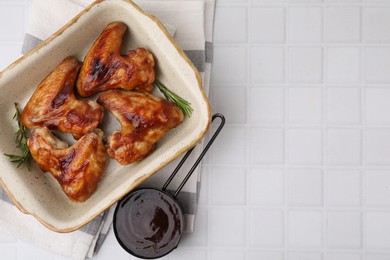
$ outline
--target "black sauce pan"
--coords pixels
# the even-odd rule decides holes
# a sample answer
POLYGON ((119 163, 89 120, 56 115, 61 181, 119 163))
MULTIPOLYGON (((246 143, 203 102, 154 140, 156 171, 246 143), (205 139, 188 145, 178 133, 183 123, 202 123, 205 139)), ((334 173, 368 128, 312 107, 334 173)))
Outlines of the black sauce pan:
POLYGON ((184 222, 184 215, 179 205, 176 200, 176 198, 222 129, 225 123, 225 119, 222 114, 218 113, 212 116, 212 121, 219 117, 221 121, 220 124, 208 143, 173 195, 166 192, 168 186, 195 147, 189 149, 170 176, 164 185, 161 190, 150 188, 145 188, 134 190, 123 197, 118 203, 115 210, 113 224, 115 236, 119 243, 126 251, 134 256, 145 259, 155 259, 166 255, 176 248, 183 234, 184 222))

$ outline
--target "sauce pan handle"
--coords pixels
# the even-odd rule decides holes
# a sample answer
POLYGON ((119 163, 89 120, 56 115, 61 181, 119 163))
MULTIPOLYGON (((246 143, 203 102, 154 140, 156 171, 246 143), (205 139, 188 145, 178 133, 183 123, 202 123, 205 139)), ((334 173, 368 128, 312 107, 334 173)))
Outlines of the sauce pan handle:
MULTIPOLYGON (((174 199, 178 195, 196 168, 201 161, 208 150, 222 129, 225 123, 225 118, 222 113, 217 113, 212 116, 212 123, 216 118, 220 118, 221 121, 217 129, 195 162, 173 195, 174 199)), ((195 147, 195 146, 188 150, 187 152, 179 163, 166 182, 161 190, 165 191, 168 186, 175 176, 195 147)))

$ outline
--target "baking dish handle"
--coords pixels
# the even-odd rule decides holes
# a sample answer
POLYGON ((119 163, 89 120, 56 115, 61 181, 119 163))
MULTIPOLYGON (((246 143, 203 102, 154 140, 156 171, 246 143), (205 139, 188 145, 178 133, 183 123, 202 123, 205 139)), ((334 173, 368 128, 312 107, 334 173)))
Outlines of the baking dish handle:
MULTIPOLYGON (((212 123, 216 118, 220 118, 221 121, 218 127, 213 135, 191 168, 179 186, 176 190, 172 198, 176 198, 188 180, 211 146, 222 129, 225 123, 225 118, 222 113, 217 113, 212 116, 212 123)), ((176 167, 164 185, 162 189, 165 192, 168 186, 176 175, 195 147, 196 145, 189 150, 187 152, 176 167)))

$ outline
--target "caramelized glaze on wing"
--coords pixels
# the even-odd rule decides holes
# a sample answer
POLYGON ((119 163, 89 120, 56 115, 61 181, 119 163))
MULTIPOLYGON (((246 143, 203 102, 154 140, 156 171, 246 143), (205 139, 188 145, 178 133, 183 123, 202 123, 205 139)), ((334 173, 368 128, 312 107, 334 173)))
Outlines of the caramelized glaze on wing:
POLYGON ((68 57, 52 72, 41 82, 28 102, 21 114, 21 120, 24 126, 28 128, 41 126, 45 126, 53 130, 58 130, 64 132, 69 132, 74 134, 78 137, 95 129, 102 120, 103 116, 103 108, 95 102, 84 100, 78 100, 74 94, 74 84, 81 64, 74 58, 68 57))
POLYGON ((110 89, 121 88, 129 90, 141 90, 150 92, 155 78, 154 67, 154 60, 152 54, 142 47, 135 50, 131 50, 126 56, 122 56, 120 52, 123 36, 126 30, 126 26, 122 23, 118 22, 114 22, 107 26, 95 42, 89 51, 86 56, 79 76, 76 84, 78 93, 83 97, 88 97, 98 92, 110 89))
POLYGON ((80 202, 86 200, 95 191, 104 169, 106 158, 105 146, 102 141, 103 132, 98 128, 80 138, 74 145, 68 147, 68 144, 53 136, 48 128, 44 127, 42 128, 36 128, 29 139, 28 144, 31 154, 38 165, 44 172, 48 171, 56 178, 64 192, 71 200, 80 202))
POLYGON ((111 90, 100 95, 97 102, 114 114, 121 124, 121 131, 116 131, 108 137, 107 150, 108 155, 124 165, 140 160, 152 151, 154 144, 164 136, 166 132, 180 124, 184 118, 182 111, 173 103, 161 98, 153 96, 147 93, 143 93, 117 90, 111 90))

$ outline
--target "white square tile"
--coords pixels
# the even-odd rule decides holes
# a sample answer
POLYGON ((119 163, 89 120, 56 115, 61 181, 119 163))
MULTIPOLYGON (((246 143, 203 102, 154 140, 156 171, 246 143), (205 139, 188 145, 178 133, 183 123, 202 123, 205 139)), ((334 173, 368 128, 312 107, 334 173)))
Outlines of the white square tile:
POLYGON ((8 3, 9 4, 0 3, 0 24, 7 25, 12 21, 12 26, 0 26, 0 41, 6 41, 10 42, 15 41, 22 41, 24 34, 24 17, 25 19, 24 6, 22 5, 16 5, 8 3))
POLYGON ((254 3, 283 3, 287 1, 288 0, 254 0, 254 3))
POLYGON ((364 201, 366 206, 377 207, 386 207, 386 208, 390 206, 390 172, 383 170, 367 170, 364 175, 364 201))
POLYGON ((246 200, 246 174, 245 169, 241 168, 225 167, 212 167, 210 175, 210 195, 211 203, 215 205, 221 204, 224 205, 239 205, 245 204, 246 200), (226 196, 234 190, 234 196, 226 196))
POLYGON ((210 235, 209 235, 212 246, 241 246, 245 245, 246 223, 246 215, 244 210, 240 209, 229 208, 225 209, 217 208, 213 208, 211 211, 210 223, 209 224, 210 235))
POLYGON ((278 164, 283 163, 284 159, 284 133, 283 129, 279 128, 249 128, 249 150, 250 162, 253 164, 278 164))
POLYGON ((8 246, 4 245, 0 245, 0 254, 2 258, 7 259, 17 259, 17 248, 15 247, 8 246))
POLYGON ((362 259, 360 254, 356 253, 341 253, 334 252, 330 253, 327 253, 326 255, 326 259, 329 260, 360 260, 362 259))
POLYGON ((288 251, 286 260, 322 260, 322 254, 319 252, 289 252, 288 251))
POLYGON ((288 105, 289 121, 293 123, 322 123, 323 105, 323 99, 322 88, 317 88, 310 87, 306 88, 289 88, 288 100, 289 98, 288 105))
POLYGON ((330 3, 359 3, 363 1, 364 0, 325 0, 325 2, 330 3))
POLYGON ((178 250, 173 250, 169 255, 169 260, 180 260, 184 259, 188 260, 192 260, 207 259, 207 250, 203 249, 185 248, 181 248, 178 250))
POLYGON ((327 205, 332 206, 341 207, 346 206, 350 206, 354 207, 361 205, 361 177, 360 172, 355 170, 336 169, 332 169, 327 171, 326 176, 326 183, 327 205))
POLYGON ((387 26, 390 22, 390 6, 380 6, 378 7, 368 7, 364 8, 363 15, 363 28, 364 38, 366 42, 370 42, 381 43, 390 42, 390 32, 387 26))
POLYGON ((324 1, 322 0, 288 0, 289 3, 321 3, 324 1))
POLYGON ((387 129, 378 129, 372 128, 374 129, 366 129, 365 134, 365 144, 364 159, 367 164, 390 164, 390 157, 388 156, 390 153, 390 131, 387 129))
POLYGON ((250 235, 250 245, 254 247, 258 246, 263 247, 282 247, 284 239, 284 222, 283 211, 273 210, 252 210, 250 213, 250 221, 249 225, 250 235))
POLYGON ((385 46, 383 47, 366 47, 365 52, 365 74, 366 82, 371 83, 390 83, 390 73, 388 73, 390 66, 390 47, 385 46))
POLYGON ((17 239, 7 234, 0 233, 0 244, 9 244, 16 243, 17 241, 17 239))
POLYGON ((293 83, 321 83, 323 79, 323 72, 322 74, 323 66, 323 53, 322 48, 318 47, 290 47, 289 50, 289 81, 293 83))
POLYGON ((250 54, 251 62, 251 76, 252 82, 257 83, 282 83, 284 80, 284 48, 274 47, 253 47, 250 54))
POLYGON ((251 27, 252 29, 251 34, 251 38, 253 42, 266 43, 281 43, 285 41, 285 9, 277 7, 254 7, 250 9, 251 13, 251 27))
POLYGON ((323 175, 321 170, 311 169, 289 169, 287 173, 288 179, 288 192, 287 196, 289 205, 294 206, 321 206, 323 201, 323 175))
POLYGON ((288 18, 289 32, 289 42, 322 42, 323 14, 323 9, 320 7, 303 6, 301 7, 290 7, 288 10, 289 14, 288 18))
POLYGON ((283 260, 283 253, 281 252, 264 252, 264 250, 260 250, 256 251, 252 250, 247 253, 247 260, 283 260))
POLYGON ((215 25, 214 35, 215 43, 243 43, 247 42, 247 8, 235 7, 219 6, 219 8, 216 8, 215 15, 215 25))
POLYGON ((229 123, 240 123, 238 124, 246 123, 247 119, 247 102, 246 97, 247 93, 245 88, 231 87, 214 87, 214 86, 210 89, 211 95, 211 104, 213 111, 223 113, 229 123))
POLYGON ((247 0, 221 0, 221 3, 226 4, 245 4, 249 1, 247 0))
POLYGON ((283 170, 279 169, 255 168, 249 171, 248 187, 249 203, 252 205, 279 205, 283 204, 284 188, 284 175, 283 170))
MULTIPOLYGON (((329 6, 326 10, 326 40, 329 42, 338 42, 342 43, 353 42, 361 42, 361 8, 354 6, 329 6)), ((337 0, 335 2, 339 3, 341 1, 337 0)))
POLYGON ((367 249, 383 249, 390 250, 390 220, 389 222, 390 216, 390 212, 366 212, 364 218, 364 242, 367 249))
MULTIPOLYGON (((60 255, 56 254, 58 255, 54 255, 54 260, 69 260, 72 258, 64 256, 62 255, 60 255)), ((94 260, 103 260, 105 259, 101 258, 99 254, 97 254, 94 256, 94 260)), ((163 257, 159 260, 167 260, 167 257, 163 257)), ((130 259, 132 259, 131 257, 130 259)))
POLYGON ((323 233, 322 229, 323 223, 323 217, 321 211, 310 211, 297 210, 289 212, 288 221, 288 246, 295 248, 310 248, 312 249, 321 247, 323 242, 323 233))
POLYGON ((215 141, 210 151, 211 155, 210 161, 214 163, 237 164, 243 164, 246 160, 246 131, 244 128, 232 126, 225 126, 223 130, 215 141))
POLYGON ((223 84, 230 83, 228 84, 241 83, 245 83, 247 78, 247 58, 246 49, 241 47, 235 47, 215 46, 213 53, 213 61, 212 80, 212 84, 223 84))
POLYGON ((360 82, 361 68, 361 49, 356 47, 329 47, 327 50, 327 78, 328 82, 333 83, 356 83, 360 82))
POLYGON ((327 88, 327 95, 326 99, 327 103, 326 106, 327 110, 326 112, 327 118, 327 122, 333 124, 341 124, 339 125, 348 124, 359 124, 361 120, 361 92, 359 88, 327 88))
POLYGON ((8 44, 0 43, 0 50, 8 50, 4 52, 0 52, 0 58, 1 56, 0 63, 0 71, 4 69, 20 57, 21 57, 22 42, 15 44, 8 44))
POLYGON ((322 129, 290 129, 288 133, 288 161, 293 164, 320 164, 322 161, 322 138, 322 129))
POLYGON ((326 152, 327 162, 330 164, 342 165, 361 164, 361 142, 362 144, 361 129, 328 129, 327 132, 326 152))
POLYGON ((249 101, 249 119, 250 123, 282 123, 284 119, 284 88, 253 88, 250 90, 249 101))
POLYGON ((216 250, 218 249, 211 251, 211 260, 245 260, 245 255, 244 251, 232 250, 220 249, 216 250))
POLYGON ((389 260, 390 258, 390 254, 382 253, 368 253, 366 254, 365 255, 365 260, 389 260))
POLYGON ((373 89, 366 89, 365 94, 365 116, 367 124, 373 124, 388 125, 390 124, 390 120, 389 116, 387 116, 390 112, 390 104, 389 100, 390 96, 390 89, 371 88, 373 89))
POLYGON ((362 223, 361 216, 360 212, 344 211, 330 211, 327 215, 327 244, 329 248, 350 249, 356 249, 361 248, 362 243, 361 241, 362 233, 361 229, 362 227, 362 223))

